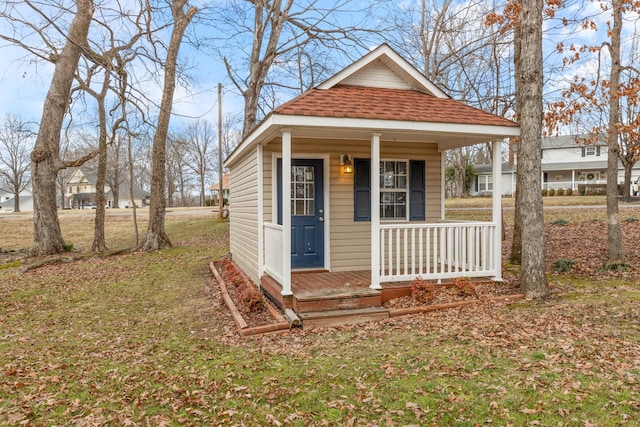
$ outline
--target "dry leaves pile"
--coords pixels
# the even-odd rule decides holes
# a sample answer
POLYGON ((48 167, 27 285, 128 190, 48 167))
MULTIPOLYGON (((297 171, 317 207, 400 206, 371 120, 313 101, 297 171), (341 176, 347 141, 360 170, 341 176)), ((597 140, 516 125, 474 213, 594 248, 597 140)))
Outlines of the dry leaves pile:
MULTIPOLYGON (((173 249, 150 254, 127 254, 114 257, 87 259, 20 272, 15 269, 0 270, 0 425, 306 425, 396 426, 405 425, 546 425, 599 426, 640 424, 640 288, 633 268, 612 279, 596 270, 602 265, 606 224, 588 223, 578 226, 547 226, 549 253, 578 261, 588 280, 568 274, 551 277, 552 297, 543 301, 522 301, 514 304, 480 303, 452 310, 391 318, 380 322, 241 338, 216 286, 211 286, 207 262, 225 252, 227 235, 209 230, 209 237, 192 241, 194 248, 180 242, 173 249), (598 244, 597 250, 560 251, 565 247, 586 248, 585 243, 598 244)), ((630 236, 638 237, 638 226, 631 222, 623 224, 630 265, 639 258, 630 236)))

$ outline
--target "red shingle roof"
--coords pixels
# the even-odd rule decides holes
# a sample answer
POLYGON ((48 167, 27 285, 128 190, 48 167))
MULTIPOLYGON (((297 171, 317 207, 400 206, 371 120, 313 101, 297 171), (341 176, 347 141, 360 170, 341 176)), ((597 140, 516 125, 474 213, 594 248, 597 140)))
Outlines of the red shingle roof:
POLYGON ((461 124, 473 124, 518 127, 517 123, 466 105, 456 100, 439 98, 420 91, 355 86, 338 85, 326 90, 318 89, 312 89, 275 109, 276 114, 322 117, 353 118, 461 124))

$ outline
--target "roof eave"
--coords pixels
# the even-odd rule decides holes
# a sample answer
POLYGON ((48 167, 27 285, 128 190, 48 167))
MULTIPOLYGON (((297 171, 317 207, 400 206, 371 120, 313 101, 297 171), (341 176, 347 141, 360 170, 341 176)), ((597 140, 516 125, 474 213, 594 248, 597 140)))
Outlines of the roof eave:
POLYGON ((497 140, 520 136, 520 128, 516 124, 502 125, 493 125, 429 122, 329 117, 325 117, 273 114, 269 116, 245 138, 224 162, 225 167, 230 167, 248 150, 258 144, 264 144, 270 141, 281 132, 286 129, 294 130, 299 129, 339 129, 345 134, 352 133, 352 139, 360 139, 357 135, 372 133, 381 133, 384 141, 385 133, 397 135, 424 135, 425 139, 432 138, 433 142, 437 142, 439 149, 443 150, 465 146, 474 145, 481 142, 497 140), (451 138, 451 142, 446 142, 447 138, 451 138))

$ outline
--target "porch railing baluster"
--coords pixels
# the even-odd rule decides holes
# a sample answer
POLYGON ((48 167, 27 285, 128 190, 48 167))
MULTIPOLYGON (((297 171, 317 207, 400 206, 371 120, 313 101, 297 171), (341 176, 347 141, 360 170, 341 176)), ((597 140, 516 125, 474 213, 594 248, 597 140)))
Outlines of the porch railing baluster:
POLYGON ((401 281, 412 280, 418 276, 430 280, 452 278, 461 276, 476 277, 488 277, 497 275, 493 261, 493 247, 500 242, 495 242, 495 224, 488 222, 444 222, 425 224, 380 224, 380 273, 381 281, 401 281))

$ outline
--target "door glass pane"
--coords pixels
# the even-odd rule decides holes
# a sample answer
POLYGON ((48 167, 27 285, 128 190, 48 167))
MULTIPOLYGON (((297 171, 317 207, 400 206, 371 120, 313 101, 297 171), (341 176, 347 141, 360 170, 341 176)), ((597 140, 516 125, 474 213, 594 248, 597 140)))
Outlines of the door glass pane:
POLYGON ((314 166, 292 166, 291 179, 291 197, 292 215, 297 216, 304 216, 315 215, 314 175, 315 176, 314 166))

